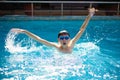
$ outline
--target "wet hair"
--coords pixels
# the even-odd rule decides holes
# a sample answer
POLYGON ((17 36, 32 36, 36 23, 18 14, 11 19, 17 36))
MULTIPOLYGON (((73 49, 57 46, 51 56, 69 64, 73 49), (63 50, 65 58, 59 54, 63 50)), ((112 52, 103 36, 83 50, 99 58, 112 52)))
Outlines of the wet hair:
POLYGON ((67 32, 69 31, 63 30, 59 32, 58 35, 58 39, 60 35, 67 34, 69 36, 71 35, 67 32))

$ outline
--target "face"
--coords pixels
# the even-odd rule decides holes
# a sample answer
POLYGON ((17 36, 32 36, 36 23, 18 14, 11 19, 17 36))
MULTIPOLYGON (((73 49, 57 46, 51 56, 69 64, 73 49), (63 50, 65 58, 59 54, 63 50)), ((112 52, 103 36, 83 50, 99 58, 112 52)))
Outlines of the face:
POLYGON ((58 41, 59 41, 61 45, 67 45, 70 40, 70 38, 68 34, 62 34, 64 35, 60 35, 58 39, 58 41))

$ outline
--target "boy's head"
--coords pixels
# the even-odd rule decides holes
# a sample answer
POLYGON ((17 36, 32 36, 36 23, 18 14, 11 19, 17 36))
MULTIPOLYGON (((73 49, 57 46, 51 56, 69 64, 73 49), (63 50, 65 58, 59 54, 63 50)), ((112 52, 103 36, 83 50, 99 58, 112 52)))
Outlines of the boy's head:
POLYGON ((63 30, 59 32, 58 37, 58 38, 62 35, 68 35, 70 38, 70 34, 67 32, 69 31, 63 30))

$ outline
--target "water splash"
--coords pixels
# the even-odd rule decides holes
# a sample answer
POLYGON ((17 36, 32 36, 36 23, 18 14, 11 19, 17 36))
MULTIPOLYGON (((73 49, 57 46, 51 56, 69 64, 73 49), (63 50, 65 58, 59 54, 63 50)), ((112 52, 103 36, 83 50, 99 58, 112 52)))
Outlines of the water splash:
POLYGON ((19 39, 17 40, 18 33, 15 33, 15 32, 9 32, 6 39, 6 41, 5 41, 6 43, 5 43, 5 48, 8 52, 10 52, 12 55, 13 53, 27 53, 27 52, 32 52, 32 51, 38 50, 38 48, 34 46, 36 45, 36 42, 35 42, 31 39, 30 38, 24 38, 20 40, 19 39), (27 46, 22 46, 22 44, 27 45, 27 46), (17 40, 17 41, 16 40, 17 40))
MULTIPOLYGON (((18 34, 16 33, 10 33, 12 32, 8 33, 6 40, 6 44, 5 45, 6 51, 10 52, 11 54, 8 59, 8 63, 10 63, 6 66, 7 68, 5 75, 13 76, 11 77, 2 79, 5 80, 71 80, 76 79, 74 80, 81 79, 92 79, 90 80, 97 79, 101 79, 99 80, 108 79, 115 79, 119 78, 115 75, 117 74, 116 71, 112 70, 109 70, 109 65, 106 65, 106 63, 109 63, 106 59, 110 61, 111 62, 110 58, 103 59, 103 57, 98 55, 100 55, 100 48, 93 43, 92 42, 80 43, 76 44, 73 50, 73 53, 71 54, 64 54, 57 51, 56 49, 42 45, 38 46, 37 47, 36 42, 28 38, 27 39, 27 44, 29 45, 22 46, 22 44, 26 43, 26 42, 23 38, 19 41, 16 40, 17 37, 18 39, 18 34), (111 75, 108 71, 112 72, 113 74, 111 75)), ((114 64, 118 65, 117 68, 120 67, 117 63, 115 63, 112 61, 114 64)), ((115 67, 114 65, 113 69, 115 67)))

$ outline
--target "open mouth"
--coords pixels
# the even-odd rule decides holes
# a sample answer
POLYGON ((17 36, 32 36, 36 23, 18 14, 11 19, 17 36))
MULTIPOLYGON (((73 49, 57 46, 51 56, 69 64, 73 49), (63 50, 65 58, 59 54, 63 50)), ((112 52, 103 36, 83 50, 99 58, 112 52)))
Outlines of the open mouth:
POLYGON ((63 45, 66 45, 66 43, 63 43, 63 45))

